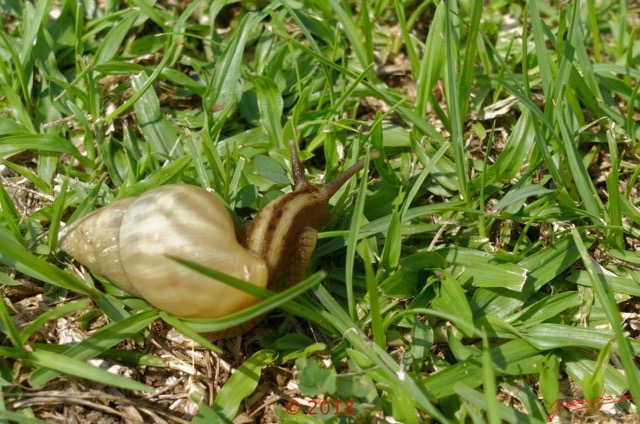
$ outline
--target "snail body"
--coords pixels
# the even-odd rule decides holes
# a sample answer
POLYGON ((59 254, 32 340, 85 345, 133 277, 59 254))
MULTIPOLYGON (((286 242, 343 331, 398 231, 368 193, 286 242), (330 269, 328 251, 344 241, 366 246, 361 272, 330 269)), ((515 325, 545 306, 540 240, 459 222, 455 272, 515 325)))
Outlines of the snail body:
POLYGON ((224 205, 210 193, 196 186, 174 184, 158 187, 136 197, 119 200, 76 221, 61 234, 59 247, 95 273, 104 276, 125 291, 143 298, 157 308, 183 318, 219 318, 241 310, 257 302, 256 298, 175 262, 166 255, 186 259, 273 291, 280 291, 302 280, 317 241, 317 232, 329 217, 328 202, 338 189, 364 166, 364 160, 359 161, 331 182, 323 185, 312 185, 304 178, 304 169, 299 160, 295 143, 290 142, 294 177, 294 190, 271 201, 257 213, 252 223, 236 232, 233 222, 224 205))

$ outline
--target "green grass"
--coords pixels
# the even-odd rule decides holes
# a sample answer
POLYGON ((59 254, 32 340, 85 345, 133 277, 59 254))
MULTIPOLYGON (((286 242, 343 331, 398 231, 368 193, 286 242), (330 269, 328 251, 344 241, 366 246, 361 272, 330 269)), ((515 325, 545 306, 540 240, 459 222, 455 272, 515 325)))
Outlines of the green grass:
MULTIPOLYGON (((397 422, 544 422, 557 398, 568 402, 606 394, 637 399, 616 403, 617 419, 635 414, 640 403, 639 342, 636 329, 640 294, 640 165, 640 55, 638 6, 624 2, 443 2, 385 1, 269 2, 194 1, 181 8, 161 2, 71 2, 3 0, 0 36, 0 277, 4 300, 0 309, 0 422, 60 421, 64 414, 120 416, 106 398, 37 402, 55 391, 120 389, 119 402, 137 409, 143 418, 186 419, 195 422, 229 422, 241 412, 275 422, 366 422, 393 416, 397 422), (185 183, 212 189, 241 224, 277 195, 290 190, 287 139, 296 138, 311 181, 328 181, 373 148, 382 154, 332 199, 332 218, 321 232, 306 281, 281 294, 260 291, 266 300, 255 307, 218 321, 184 321, 149 306, 82 268, 57 247, 59 229, 92 210, 164 184, 185 183), (275 309, 281 310, 240 339, 211 343, 197 333, 225 328, 275 309), (91 358, 122 366, 124 376, 97 367, 91 358), (327 398, 335 402, 327 415, 308 407, 327 398), (198 342, 193 345, 165 334, 171 326, 198 342), (284 409, 290 399, 306 406, 294 416, 284 409), (349 403, 354 414, 335 415, 349 403)), ((563 408, 560 419, 584 422, 597 410, 575 413, 563 408)))

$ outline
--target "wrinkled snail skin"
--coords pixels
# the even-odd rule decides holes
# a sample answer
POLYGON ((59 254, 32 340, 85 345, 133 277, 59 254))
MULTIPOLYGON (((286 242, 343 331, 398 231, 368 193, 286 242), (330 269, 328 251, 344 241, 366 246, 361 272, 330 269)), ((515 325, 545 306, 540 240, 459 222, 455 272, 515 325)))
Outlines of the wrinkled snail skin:
MULTIPOLYGON (((299 162, 295 145, 291 145, 294 173, 294 191, 283 195, 273 200, 260 210, 248 228, 245 238, 241 243, 266 261, 269 272, 269 288, 275 291, 281 291, 299 282, 303 279, 317 241, 317 233, 329 218, 328 203, 330 199, 342 185, 364 166, 364 160, 360 160, 330 183, 318 186, 309 184, 305 178, 302 166, 299 162)), ((373 157, 378 155, 374 152, 373 157)))
MULTIPOLYGON (((106 277, 121 289, 143 298, 157 308, 183 318, 219 318, 241 310, 257 302, 257 298, 194 271, 173 261, 167 255, 177 256, 275 291, 281 291, 302 280, 316 244, 318 231, 328 219, 328 202, 340 187, 365 165, 362 159, 331 182, 323 185, 312 185, 304 178, 304 169, 299 160, 295 143, 290 141, 294 178, 294 190, 271 201, 257 213, 252 223, 236 233, 233 222, 225 206, 203 188, 187 185, 167 185, 150 190, 137 197, 120 200, 73 223, 61 235, 59 244, 62 249, 95 273, 106 277)), ((229 337, 239 331, 216 333, 215 338, 229 337)), ((376 157, 378 152, 372 152, 371 157, 376 157)))

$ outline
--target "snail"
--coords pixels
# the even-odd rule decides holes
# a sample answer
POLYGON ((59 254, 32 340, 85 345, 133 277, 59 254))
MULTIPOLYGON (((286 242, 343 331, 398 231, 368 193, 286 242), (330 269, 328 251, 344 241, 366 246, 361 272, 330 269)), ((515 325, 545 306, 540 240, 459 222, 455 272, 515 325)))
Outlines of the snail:
MULTIPOLYGON (((365 165, 363 158, 332 181, 322 185, 312 185, 306 179, 297 151, 295 141, 291 139, 290 144, 294 183, 294 190, 271 201, 258 212, 251 223, 237 231, 225 206, 209 192, 196 186, 175 184, 158 187, 133 198, 125 198, 93 212, 68 226, 60 236, 59 247, 96 274, 106 277, 118 287, 131 294, 143 298, 157 308, 182 318, 219 318, 241 310, 257 302, 257 298, 190 269, 170 259, 167 254, 185 259, 274 291, 281 291, 302 280, 317 240, 317 233, 329 217, 328 202, 341 186, 365 165)), ((377 152, 372 152, 371 157, 378 157, 377 152)))

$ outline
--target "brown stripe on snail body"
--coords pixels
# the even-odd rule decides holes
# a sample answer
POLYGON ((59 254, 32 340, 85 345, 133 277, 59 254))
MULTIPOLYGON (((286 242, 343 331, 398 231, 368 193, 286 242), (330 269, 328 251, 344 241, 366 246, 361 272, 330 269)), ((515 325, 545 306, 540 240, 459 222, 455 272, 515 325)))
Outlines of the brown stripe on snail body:
MULTIPOLYGON (((167 255, 183 258, 262 287, 279 292, 302 280, 317 241, 317 232, 328 219, 328 202, 340 187, 364 166, 364 160, 359 161, 331 182, 323 185, 312 185, 304 178, 304 169, 299 160, 294 140, 290 142, 294 179, 294 190, 271 201, 257 213, 252 223, 237 232, 225 206, 206 190, 195 186, 174 184, 158 187, 135 197, 117 201, 80 219, 69 226, 60 237, 59 247, 95 273, 105 276, 117 286, 132 294, 143 298, 159 309, 183 318, 221 318, 258 302, 257 298, 194 271, 173 261, 167 255)), ((239 331, 216 334, 214 338, 229 337, 239 331)))

